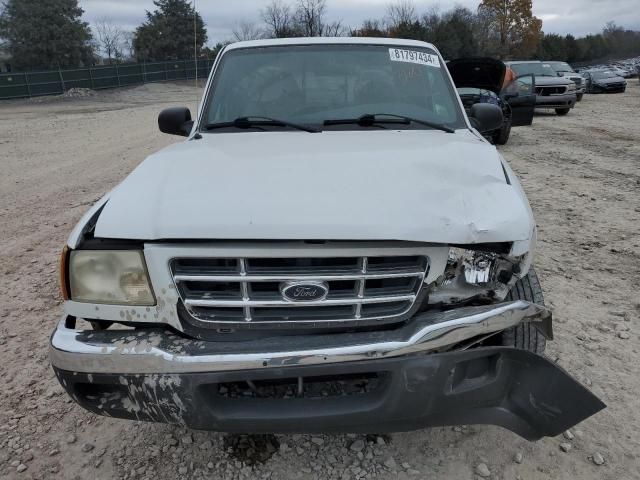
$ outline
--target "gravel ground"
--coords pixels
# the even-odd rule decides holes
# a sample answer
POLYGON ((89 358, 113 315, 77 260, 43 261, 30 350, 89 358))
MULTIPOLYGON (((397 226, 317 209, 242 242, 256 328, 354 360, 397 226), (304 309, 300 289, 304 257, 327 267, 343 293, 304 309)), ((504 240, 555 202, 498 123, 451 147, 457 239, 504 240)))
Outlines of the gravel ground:
POLYGON ((128 422, 91 415, 71 402, 56 381, 47 359, 47 339, 61 312, 56 273, 58 255, 66 237, 83 212, 150 153, 176 140, 158 133, 155 120, 159 109, 172 105, 195 105, 199 91, 187 84, 145 85, 133 90, 0 103, 0 223, 2 227, 0 266, 4 278, 0 286, 0 359, 4 382, 0 399, 0 478, 131 479, 352 478, 491 479, 640 479, 640 397, 639 393, 640 245, 640 85, 634 79, 625 95, 587 96, 569 116, 537 115, 534 127, 514 130, 511 142, 502 151, 520 177, 534 209, 539 226, 538 273, 556 320, 556 341, 551 343, 547 354, 589 386, 608 404, 608 409, 561 436, 531 444, 500 428, 480 426, 442 428, 384 436, 235 436, 189 431, 173 426, 128 422))

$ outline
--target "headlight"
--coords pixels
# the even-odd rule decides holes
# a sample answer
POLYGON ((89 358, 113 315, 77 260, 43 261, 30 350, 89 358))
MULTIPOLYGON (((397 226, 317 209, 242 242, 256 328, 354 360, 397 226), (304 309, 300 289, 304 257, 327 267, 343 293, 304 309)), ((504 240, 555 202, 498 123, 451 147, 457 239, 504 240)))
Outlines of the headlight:
POLYGON ((451 247, 449 253, 447 265, 444 274, 432 291, 429 298, 429 303, 454 303, 463 302, 471 299, 494 300, 502 300, 506 297, 520 270, 521 258, 511 258, 506 255, 489 252, 451 247))
POLYGON ((512 269, 513 265, 508 262, 505 263, 498 254, 479 251, 475 251, 452 247, 450 248, 447 266, 445 273, 445 279, 459 278, 469 285, 479 286, 483 286, 495 283, 500 280, 504 283, 508 282, 513 273, 512 269))
POLYGON ((143 254, 139 251, 114 251, 80 250, 71 252, 69 260, 69 277, 71 300, 79 302, 119 305, 150 306, 155 305, 155 299, 151 288, 143 254))
POLYGON ((577 84, 573 83, 569 85, 568 90, 570 92, 575 92, 576 90, 576 85, 577 84))

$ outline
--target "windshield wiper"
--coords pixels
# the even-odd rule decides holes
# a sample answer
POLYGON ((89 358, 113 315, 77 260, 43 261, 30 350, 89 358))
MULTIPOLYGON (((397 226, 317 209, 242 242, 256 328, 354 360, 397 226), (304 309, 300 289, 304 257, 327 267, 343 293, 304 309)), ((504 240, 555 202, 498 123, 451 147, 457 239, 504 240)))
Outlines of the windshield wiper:
POLYGON ((255 127, 271 126, 280 127, 287 127, 311 133, 319 133, 320 130, 295 123, 269 117, 259 116, 243 116, 229 122, 211 123, 204 126, 204 129, 209 131, 212 130, 224 128, 232 128, 247 129, 255 127))
POLYGON ((402 124, 407 125, 414 123, 426 126, 430 128, 440 130, 449 133, 455 133, 455 130, 445 125, 424 120, 416 119, 411 117, 399 115, 383 113, 379 113, 377 114, 365 114, 357 118, 325 120, 324 123, 325 126, 353 124, 366 127, 376 126, 376 125, 385 123, 392 124, 402 124), (385 119, 380 117, 389 117, 385 119))

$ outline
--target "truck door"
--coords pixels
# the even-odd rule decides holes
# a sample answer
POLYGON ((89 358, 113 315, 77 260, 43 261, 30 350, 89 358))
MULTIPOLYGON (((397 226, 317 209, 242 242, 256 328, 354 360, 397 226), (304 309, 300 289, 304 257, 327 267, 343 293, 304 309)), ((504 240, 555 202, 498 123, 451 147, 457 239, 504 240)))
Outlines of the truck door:
POLYGON ((536 101, 535 88, 535 77, 531 74, 518 77, 505 86, 502 91, 500 97, 511 106, 512 113, 512 126, 528 126, 532 124, 536 101))

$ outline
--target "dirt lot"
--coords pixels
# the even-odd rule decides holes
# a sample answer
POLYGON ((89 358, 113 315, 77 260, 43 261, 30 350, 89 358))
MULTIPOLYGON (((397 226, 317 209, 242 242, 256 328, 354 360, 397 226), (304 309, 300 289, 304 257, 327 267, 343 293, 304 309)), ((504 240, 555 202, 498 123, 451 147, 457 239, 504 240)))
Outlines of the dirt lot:
POLYGON ((533 128, 518 129, 503 152, 521 178, 538 219, 539 229, 538 272, 556 320, 556 341, 551 344, 547 354, 589 386, 608 404, 608 409, 562 436, 533 444, 495 427, 440 428, 382 438, 349 436, 244 438, 181 430, 177 427, 129 422, 93 416, 71 402, 57 383, 47 360, 47 339, 61 312, 56 273, 58 254, 69 232, 84 211, 150 153, 176 140, 156 131, 156 114, 168 105, 195 105, 198 92, 190 85, 149 85, 118 92, 105 92, 86 98, 7 102, 0 104, 0 195, 1 255, 0 357, 3 379, 0 400, 0 478, 147 478, 156 480, 182 478, 374 478, 472 479, 488 473, 477 465, 485 463, 492 479, 640 479, 640 347, 638 322, 640 315, 640 84, 635 79, 625 95, 587 96, 569 116, 537 115, 533 128))

